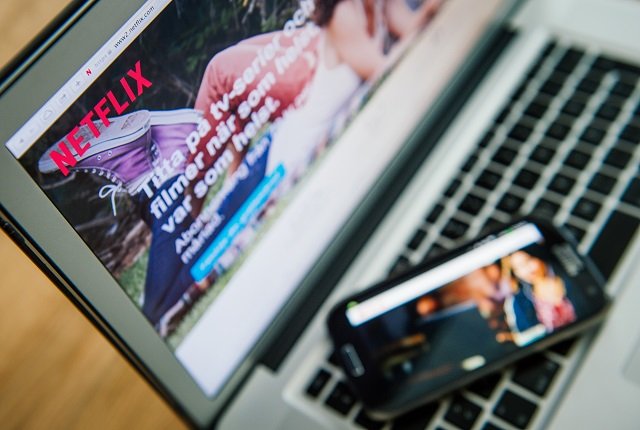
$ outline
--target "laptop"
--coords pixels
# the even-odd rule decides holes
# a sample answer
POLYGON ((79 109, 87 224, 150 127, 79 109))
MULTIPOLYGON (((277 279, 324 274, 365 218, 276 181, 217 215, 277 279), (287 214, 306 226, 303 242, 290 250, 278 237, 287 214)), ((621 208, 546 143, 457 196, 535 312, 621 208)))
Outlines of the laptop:
POLYGON ((329 7, 321 2, 215 2, 140 0, 132 2, 86 2, 68 10, 42 39, 3 72, 0 94, 1 219, 3 228, 193 427, 248 428, 492 429, 497 428, 635 428, 640 417, 635 400, 640 396, 640 320, 636 316, 640 213, 640 51, 637 47, 640 3, 630 0, 548 1, 468 0, 386 3, 345 0, 329 7), (598 331, 562 343, 442 399, 387 422, 372 418, 353 395, 336 361, 326 334, 325 318, 332 304, 349 294, 476 236, 489 226, 532 212, 572 230, 582 252, 591 256, 607 279, 607 289, 615 298, 611 313, 598 331))

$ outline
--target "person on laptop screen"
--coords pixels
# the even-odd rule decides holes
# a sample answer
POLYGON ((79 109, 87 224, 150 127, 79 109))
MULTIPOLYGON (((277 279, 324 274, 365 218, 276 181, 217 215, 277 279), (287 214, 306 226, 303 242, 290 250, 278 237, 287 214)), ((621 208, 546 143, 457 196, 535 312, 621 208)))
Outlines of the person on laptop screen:
MULTIPOLYGON (((292 3, 293 15, 281 15, 266 31, 228 43, 214 43, 218 50, 202 69, 183 67, 178 72, 161 74, 162 66, 138 39, 96 85, 83 95, 77 107, 94 106, 93 115, 78 115, 78 108, 68 111, 23 160, 68 218, 161 335, 175 348, 224 288, 274 214, 281 212, 294 185, 303 178, 311 165, 343 129, 365 101, 365 97, 415 33, 429 21, 441 4, 436 0, 427 0, 412 10, 404 0, 319 0, 292 3), (175 88, 199 88, 181 97, 175 88), (122 88, 105 91, 110 82, 119 82, 122 88), (202 297, 207 297, 205 306, 192 307, 202 297), (67 196, 87 196, 78 201, 67 196)), ((171 37, 160 34, 168 28, 162 17, 148 26, 143 38, 148 42, 171 37)), ((194 64, 202 63, 202 53, 192 53, 194 64)), ((177 48, 183 41, 177 37, 171 41, 177 48)))

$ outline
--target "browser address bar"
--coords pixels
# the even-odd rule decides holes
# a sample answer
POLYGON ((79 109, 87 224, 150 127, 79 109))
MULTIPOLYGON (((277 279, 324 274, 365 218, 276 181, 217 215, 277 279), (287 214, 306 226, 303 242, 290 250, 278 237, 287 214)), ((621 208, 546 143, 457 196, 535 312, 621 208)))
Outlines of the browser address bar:
POLYGON ((173 0, 148 0, 119 28, 107 42, 103 44, 91 58, 65 83, 61 87, 7 142, 7 147, 16 158, 20 158, 42 135, 110 65, 173 0))

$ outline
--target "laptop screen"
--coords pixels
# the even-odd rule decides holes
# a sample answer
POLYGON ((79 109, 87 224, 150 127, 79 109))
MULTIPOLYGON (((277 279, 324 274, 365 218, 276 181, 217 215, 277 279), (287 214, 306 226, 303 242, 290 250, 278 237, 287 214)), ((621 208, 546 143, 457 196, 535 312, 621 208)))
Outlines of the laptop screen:
POLYGON ((401 148, 409 133, 445 86, 499 9, 500 1, 438 0, 308 0, 212 2, 149 0, 10 139, 7 146, 148 321, 207 396, 216 395, 401 148))

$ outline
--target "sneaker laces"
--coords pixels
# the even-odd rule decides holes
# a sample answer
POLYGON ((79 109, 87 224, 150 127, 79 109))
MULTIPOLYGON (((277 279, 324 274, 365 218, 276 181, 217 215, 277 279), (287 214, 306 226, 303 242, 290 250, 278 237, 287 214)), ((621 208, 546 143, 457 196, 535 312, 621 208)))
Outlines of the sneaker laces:
POLYGON ((116 184, 109 184, 102 186, 99 190, 98 196, 103 199, 110 197, 111 201, 112 209, 114 217, 117 215, 115 198, 117 193, 123 192, 122 183, 118 183, 116 184))

